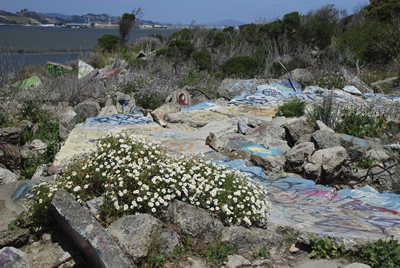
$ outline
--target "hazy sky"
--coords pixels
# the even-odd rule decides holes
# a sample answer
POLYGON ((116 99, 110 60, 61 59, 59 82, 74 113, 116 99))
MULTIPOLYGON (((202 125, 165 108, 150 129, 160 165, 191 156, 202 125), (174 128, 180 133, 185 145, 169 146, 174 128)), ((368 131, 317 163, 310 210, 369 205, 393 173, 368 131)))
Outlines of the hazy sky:
POLYGON ((290 12, 297 11, 304 14, 311 10, 317 9, 327 4, 334 4, 335 8, 347 10, 349 14, 353 13, 355 7, 360 4, 368 4, 369 0, 244 0, 200 0, 196 1, 192 0, 66 0, 62 1, 54 0, 1 0, 0 10, 2 10, 14 13, 26 8, 31 11, 46 13, 59 13, 67 15, 84 15, 88 13, 99 14, 107 14, 115 16, 120 16, 126 12, 130 13, 136 7, 142 7, 144 14, 143 19, 174 24, 180 22, 183 24, 187 24, 194 20, 198 23, 206 23, 220 20, 233 19, 243 22, 248 23, 254 22, 258 17, 265 17, 268 19, 274 19, 290 12))

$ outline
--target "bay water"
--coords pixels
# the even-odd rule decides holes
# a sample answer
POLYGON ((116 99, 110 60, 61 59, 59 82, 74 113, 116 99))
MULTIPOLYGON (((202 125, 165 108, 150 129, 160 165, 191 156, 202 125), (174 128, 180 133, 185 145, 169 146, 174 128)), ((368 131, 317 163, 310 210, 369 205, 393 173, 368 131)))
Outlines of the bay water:
MULTIPOLYGON (((74 61, 88 53, 83 51, 91 50, 96 44, 98 38, 105 34, 109 34, 118 35, 118 29, 114 28, 78 28, 78 29, 54 27, 26 27, 0 26, 0 51, 4 52, 0 56, 0 67, 9 72, 25 66, 31 66, 46 65, 47 60, 63 64, 74 61), (59 51, 64 49, 66 53, 49 53, 53 50, 59 51), (33 52, 42 52, 40 53, 25 53, 25 51, 33 52), (13 53, 9 53, 10 46, 13 53)), ((144 36, 151 34, 159 34, 167 36, 174 32, 181 30, 179 29, 134 29, 130 31, 128 43, 132 43, 144 36)))

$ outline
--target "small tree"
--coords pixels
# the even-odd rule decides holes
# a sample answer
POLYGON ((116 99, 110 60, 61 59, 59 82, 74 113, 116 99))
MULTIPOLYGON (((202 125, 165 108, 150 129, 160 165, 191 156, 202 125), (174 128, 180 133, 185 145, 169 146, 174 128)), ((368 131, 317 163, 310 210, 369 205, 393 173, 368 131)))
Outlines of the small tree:
POLYGON ((124 13, 118 23, 119 23, 119 33, 122 38, 125 39, 128 35, 130 31, 133 27, 135 22, 136 16, 133 14, 124 13))

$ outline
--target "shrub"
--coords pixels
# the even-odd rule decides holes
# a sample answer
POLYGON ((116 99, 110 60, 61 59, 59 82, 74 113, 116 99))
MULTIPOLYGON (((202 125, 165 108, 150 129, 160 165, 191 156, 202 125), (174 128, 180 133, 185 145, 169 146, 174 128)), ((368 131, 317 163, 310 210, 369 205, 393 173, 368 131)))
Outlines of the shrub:
POLYGON ((156 56, 157 57, 158 57, 162 55, 166 56, 167 57, 171 57, 171 54, 169 49, 167 48, 162 48, 158 50, 157 49, 156 56))
POLYGON ((360 109, 345 109, 342 111, 341 122, 336 125, 335 131, 346 134, 361 138, 368 137, 381 137, 386 131, 386 125, 387 121, 385 115, 375 112, 372 106, 360 109))
POLYGON ((337 258, 345 254, 345 245, 336 241, 331 241, 331 239, 327 237, 321 238, 318 239, 312 236, 310 238, 310 243, 312 250, 312 252, 307 256, 314 258, 321 258, 326 259, 337 258))
POLYGON ((241 224, 247 226, 255 224, 264 226, 268 217, 270 206, 265 188, 236 170, 232 170, 227 167, 192 156, 182 156, 170 155, 164 152, 159 142, 150 142, 126 135, 117 134, 104 137, 99 139, 93 152, 73 160, 71 164, 64 169, 62 175, 56 176, 52 181, 33 186, 30 205, 25 217, 26 221, 21 221, 20 226, 31 226, 38 229, 53 221, 50 202, 52 197, 57 190, 63 188, 73 194, 77 200, 82 204, 96 197, 103 196, 105 200, 100 209, 100 219, 103 225, 107 226, 117 219, 126 215, 142 213, 151 213, 157 215, 174 199, 180 200, 213 212, 226 224, 241 224))
POLYGON ((225 75, 229 76, 233 75, 245 78, 254 78, 260 67, 261 67, 259 62, 255 59, 251 57, 247 56, 238 56, 236 57, 232 57, 222 64, 220 68, 225 75))
POLYGON ((167 38, 170 40, 175 40, 173 39, 180 40, 184 40, 189 41, 191 39, 192 35, 190 29, 186 28, 180 31, 173 33, 167 38))
POLYGON ((193 53, 192 57, 198 70, 202 71, 203 70, 211 71, 212 67, 211 53, 207 50, 203 50, 201 51, 197 51, 193 53))
POLYGON ((320 105, 315 106, 313 111, 309 112, 309 114, 313 121, 315 122, 319 120, 323 122, 324 124, 333 129, 335 129, 338 122, 341 116, 341 105, 340 105, 334 101, 333 92, 334 91, 331 91, 331 95, 327 97, 324 97, 322 104, 320 105))
POLYGON ((135 45, 140 47, 142 51, 146 54, 147 54, 152 51, 153 51, 162 47, 162 43, 161 42, 158 38, 154 37, 146 36, 148 37, 141 37, 137 43, 135 45))
POLYGON ((296 98, 292 99, 286 100, 284 104, 278 107, 278 110, 276 114, 275 112, 274 118, 278 116, 293 117, 298 117, 304 115, 305 113, 306 102, 300 100, 296 98))
POLYGON ((190 58, 191 55, 196 49, 194 45, 194 44, 189 41, 185 40, 174 40, 170 42, 168 46, 169 48, 169 50, 172 56, 176 57, 180 57, 182 56, 187 59, 190 58))
POLYGON ((136 68, 143 68, 147 66, 148 64, 148 62, 146 60, 142 59, 131 59, 133 60, 129 60, 128 63, 129 67, 136 68))
POLYGON ((125 44, 125 40, 119 36, 107 34, 104 34, 104 35, 97 39, 97 46, 103 50, 106 51, 110 52, 125 44))

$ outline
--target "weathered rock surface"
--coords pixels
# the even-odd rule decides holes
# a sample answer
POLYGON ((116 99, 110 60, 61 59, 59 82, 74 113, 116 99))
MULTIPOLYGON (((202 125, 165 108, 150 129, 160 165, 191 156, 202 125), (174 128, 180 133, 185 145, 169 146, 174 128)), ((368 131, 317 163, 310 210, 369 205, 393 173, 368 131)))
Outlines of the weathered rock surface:
POLYGON ((96 102, 90 100, 86 100, 86 101, 75 106, 74 111, 76 112, 77 116, 78 117, 89 118, 98 116, 101 110, 100 105, 96 102))
POLYGON ((286 153, 286 160, 288 161, 291 168, 292 169, 297 172, 302 172, 303 166, 303 165, 306 160, 311 154, 315 149, 314 143, 310 142, 306 142, 308 143, 301 143, 295 146, 290 150, 286 153))
POLYGON ((16 145, 21 145, 24 143, 23 138, 23 129, 18 127, 9 127, 5 128, 0 128, 0 141, 5 142, 3 143, 8 143, 16 145))
POLYGON ((0 250, 0 264, 2 268, 28 268, 32 267, 28 264, 27 258, 27 254, 16 248, 12 247, 5 247, 0 250))
POLYGON ((310 134, 314 132, 314 130, 310 123, 307 119, 306 117, 302 117, 298 118, 292 118, 287 120, 284 125, 286 132, 288 136, 288 140, 289 146, 293 146, 300 138, 302 136, 306 134, 310 134))
POLYGON ((21 230, 10 231, 6 231, 0 232, 0 248, 7 247, 12 247, 19 248, 27 244, 29 239, 30 233, 29 229, 19 229, 21 230))
POLYGON ((0 167, 0 184, 6 184, 17 181, 18 180, 20 176, 6 169, 0 167))

